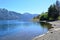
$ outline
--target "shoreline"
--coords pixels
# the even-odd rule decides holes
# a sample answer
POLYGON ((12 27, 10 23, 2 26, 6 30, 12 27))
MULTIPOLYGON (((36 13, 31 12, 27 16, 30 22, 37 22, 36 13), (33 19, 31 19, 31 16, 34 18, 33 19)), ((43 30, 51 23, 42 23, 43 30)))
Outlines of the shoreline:
POLYGON ((53 25, 51 26, 55 28, 51 28, 47 33, 37 36, 31 40, 60 40, 58 39, 60 38, 56 39, 58 38, 56 37, 55 34, 60 37, 58 34, 60 33, 60 21, 55 21, 51 22, 46 22, 53 25), (53 34, 53 35, 52 36, 52 34, 53 34))
MULTIPOLYGON (((42 34, 42 35, 37 36, 31 40, 34 40, 40 37, 42 37, 46 34, 42 34)), ((49 33, 49 32, 50 31, 46 32, 49 33)))

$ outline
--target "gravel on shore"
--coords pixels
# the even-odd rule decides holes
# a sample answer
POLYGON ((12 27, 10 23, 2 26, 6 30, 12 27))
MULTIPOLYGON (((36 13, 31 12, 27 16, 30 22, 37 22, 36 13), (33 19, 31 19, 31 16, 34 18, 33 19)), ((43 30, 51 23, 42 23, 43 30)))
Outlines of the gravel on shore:
POLYGON ((47 22, 53 25, 51 26, 55 28, 50 29, 46 34, 40 35, 32 39, 33 40, 60 40, 60 21, 56 21, 52 22, 47 22))

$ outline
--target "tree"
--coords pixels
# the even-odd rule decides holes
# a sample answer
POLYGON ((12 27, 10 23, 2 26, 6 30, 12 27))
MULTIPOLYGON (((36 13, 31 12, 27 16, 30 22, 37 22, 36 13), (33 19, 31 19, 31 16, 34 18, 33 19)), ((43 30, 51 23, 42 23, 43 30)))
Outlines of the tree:
POLYGON ((59 17, 60 15, 60 2, 57 0, 56 3, 56 7, 59 13, 59 17))
POLYGON ((46 13, 42 13, 40 16, 40 20, 48 20, 48 12, 44 12, 46 13))
POLYGON ((56 5, 54 3, 52 6, 51 4, 49 8, 48 9, 48 20, 50 18, 54 18, 51 20, 57 20, 57 19, 59 15, 57 8, 56 10, 56 5))

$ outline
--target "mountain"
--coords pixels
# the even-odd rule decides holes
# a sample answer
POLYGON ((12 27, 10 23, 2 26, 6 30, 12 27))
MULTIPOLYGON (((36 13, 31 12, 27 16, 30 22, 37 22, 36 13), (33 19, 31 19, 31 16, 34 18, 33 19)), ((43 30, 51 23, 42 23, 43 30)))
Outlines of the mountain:
POLYGON ((0 20, 17 20, 24 21, 28 21, 32 19, 33 18, 39 14, 35 14, 25 13, 23 14, 12 11, 8 11, 7 9, 0 9, 0 20))
POLYGON ((24 15, 23 13, 21 19, 22 17, 23 21, 28 21, 32 19, 39 14, 34 14, 28 13, 24 13, 24 15))
POLYGON ((9 11, 6 9, 0 9, 0 20, 13 20, 20 19, 20 15, 22 14, 14 12, 13 11, 9 11))

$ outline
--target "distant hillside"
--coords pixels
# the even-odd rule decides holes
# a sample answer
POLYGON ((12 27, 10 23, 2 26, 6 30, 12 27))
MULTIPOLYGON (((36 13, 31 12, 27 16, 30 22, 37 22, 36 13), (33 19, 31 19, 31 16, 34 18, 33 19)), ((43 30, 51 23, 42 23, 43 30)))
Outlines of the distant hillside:
POLYGON ((20 16, 21 14, 11 11, 9 11, 6 9, 0 9, 0 20, 13 20, 20 19, 20 16))
POLYGON ((36 16, 39 14, 35 14, 26 13, 22 14, 22 17, 20 18, 25 19, 22 21, 27 21, 31 20, 36 16))
POLYGON ((34 17, 38 15, 39 14, 35 14, 25 13, 23 14, 12 11, 8 11, 7 9, 0 9, 0 20, 15 20, 26 21, 30 20, 34 17))

